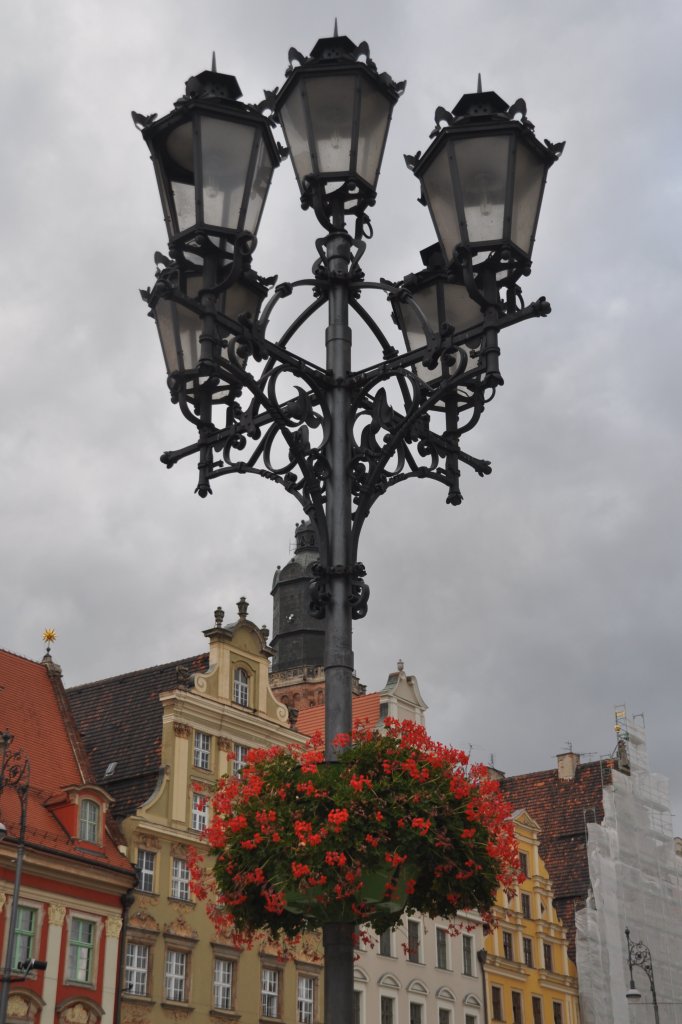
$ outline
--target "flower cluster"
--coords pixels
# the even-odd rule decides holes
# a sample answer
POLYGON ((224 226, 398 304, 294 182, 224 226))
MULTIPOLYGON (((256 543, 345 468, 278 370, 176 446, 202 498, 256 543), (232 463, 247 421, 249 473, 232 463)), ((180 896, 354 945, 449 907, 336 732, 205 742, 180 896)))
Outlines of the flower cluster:
MULTIPOLYGON (((211 915, 245 938, 264 929, 274 937, 294 937, 329 920, 371 925, 378 933, 396 923, 405 910, 453 920, 459 911, 475 909, 487 915, 500 885, 509 890, 519 881, 519 864, 509 810, 483 766, 469 764, 465 753, 430 740, 423 727, 412 722, 387 719, 381 732, 362 726, 336 738, 337 762, 326 764, 319 736, 305 746, 251 751, 240 778, 225 775, 212 798, 212 820, 206 834, 215 862, 213 871, 217 900, 211 915)), ((202 897, 200 864, 193 864, 195 892, 202 897)))

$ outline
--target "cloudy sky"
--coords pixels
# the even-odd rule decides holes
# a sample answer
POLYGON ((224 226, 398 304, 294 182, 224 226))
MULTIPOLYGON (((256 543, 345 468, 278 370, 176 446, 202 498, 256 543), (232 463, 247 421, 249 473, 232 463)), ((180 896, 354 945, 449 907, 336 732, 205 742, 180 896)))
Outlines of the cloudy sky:
MULTIPOLYGON (((437 105, 452 107, 477 78, 511 102, 523 95, 540 138, 567 139, 565 154, 550 174, 526 298, 549 297, 553 316, 510 329, 502 336, 505 385, 468 442, 469 451, 494 463, 491 478, 463 472, 464 505, 445 506, 445 489, 427 481, 396 487, 375 507, 360 548, 371 588, 370 615, 356 626, 356 668, 369 689, 380 688, 400 657, 421 683, 433 733, 512 773, 544 769, 567 744, 587 755, 611 753, 615 705, 645 715, 652 768, 671 777, 678 833, 682 833, 679 695, 682 590, 680 445, 682 359, 679 322, 681 179, 678 106, 682 9, 676 0, 480 1, 362 2, 347 0, 340 10, 322 0, 238 4, 230 0, 24 0, 6 9, 0 41, 2 160, 2 369, 0 385, 0 646, 40 659, 45 626, 60 634, 54 653, 71 685, 202 651, 216 604, 230 612, 245 593, 255 622, 270 624, 272 570, 288 559, 299 507, 284 491, 265 481, 226 478, 204 502, 194 495, 195 469, 190 460, 168 472, 159 461, 160 452, 192 442, 192 430, 168 399, 157 335, 137 292, 153 281, 153 255, 166 236, 150 162, 129 111, 167 113, 189 76, 206 68, 215 49, 219 69, 237 76, 247 101, 282 83, 290 45, 306 53, 339 15, 341 32, 369 43, 377 65, 408 84, 394 114, 365 269, 368 277, 397 278, 418 267, 418 252, 436 237, 401 155, 425 148, 437 105)), ((312 213, 301 213, 292 167, 284 163, 275 178, 261 228, 255 268, 285 280, 308 274, 318 230, 312 213)))

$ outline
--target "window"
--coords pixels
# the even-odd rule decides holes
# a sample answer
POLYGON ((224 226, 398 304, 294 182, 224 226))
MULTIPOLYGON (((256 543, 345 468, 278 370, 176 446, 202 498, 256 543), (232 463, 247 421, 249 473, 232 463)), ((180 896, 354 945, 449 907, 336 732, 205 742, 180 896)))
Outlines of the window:
POLYGON ((520 852, 519 854, 520 868, 523 873, 526 877, 529 877, 528 864, 528 858, 526 853, 520 852))
POLYGON ((451 1024, 451 1013, 450 1009, 442 1007, 438 1009, 438 1024, 451 1024))
POLYGON ((420 1003, 416 1003, 410 1002, 409 1007, 409 1024, 423 1024, 423 1005, 420 1003))
POLYGON ((523 960, 525 965, 529 967, 533 967, 533 953, 532 938, 524 936, 522 941, 523 945, 523 960))
POLYGON ((279 989, 279 982, 280 976, 278 970, 271 968, 263 968, 261 980, 261 1016, 274 1018, 278 1017, 279 989))
POLYGON ((503 1020, 502 1011, 502 991, 500 987, 493 985, 491 988, 492 1016, 493 1020, 503 1020))
POLYGON ((140 891, 147 892, 154 892, 154 875, 155 853, 144 849, 138 849, 137 866, 137 870, 138 882, 137 887, 140 891))
POLYGON ((67 975, 69 980, 79 982, 92 982, 92 973, 95 932, 95 922, 74 917, 70 923, 69 935, 67 975))
POLYGON ((552 971, 552 948, 551 944, 547 943, 543 943, 543 952, 544 968, 548 971, 552 971))
POLYGON ((530 895, 526 893, 521 893, 521 907, 522 915, 524 919, 531 919, 531 900, 530 895))
POLYGON ((33 955, 37 915, 37 910, 19 905, 17 912, 14 953, 11 967, 15 968, 18 963, 30 959, 33 955))
POLYGON ((239 744, 234 744, 233 774, 240 775, 242 770, 247 762, 247 757, 249 749, 247 746, 239 744))
POLYGON ((392 952, 391 945, 392 947, 391 939, 392 933, 390 927, 380 934, 379 939, 379 955, 388 957, 392 956, 392 952))
POLYGON ((420 929, 419 922, 408 918, 408 927, 407 931, 408 945, 407 955, 410 962, 421 963, 420 952, 420 929))
POLYGON ((207 827, 208 823, 207 797, 205 794, 192 792, 192 817, 191 828, 195 831, 201 832, 207 827))
POLYGON ((183 951, 167 949, 165 960, 165 976, 164 991, 166 1000, 185 1002, 187 997, 187 980, 188 954, 183 951))
POLYGON ((477 1024, 477 1019, 474 1015, 466 1014, 465 1017, 465 1024, 477 1024))
POLYGON ((186 860, 174 856, 172 862, 171 897, 182 900, 190 900, 190 895, 189 884, 190 878, 189 869, 186 860))
POLYGON ((394 1012, 394 999, 391 997, 382 995, 380 1001, 380 1024, 394 1024, 395 1017, 394 1012))
POLYGON ((552 1006, 553 1008, 553 1024, 563 1024, 563 1019, 562 1004, 558 1002, 553 1002, 552 1006))
POLYGON ((513 936, 511 932, 507 931, 502 931, 503 947, 503 955, 506 960, 511 961, 513 960, 513 936))
POLYGON ((513 1024, 523 1024, 522 999, 520 991, 512 991, 511 995, 512 1005, 512 1018, 513 1024))
POLYGON ((99 821, 100 807, 94 800, 84 799, 80 801, 79 820, 79 825, 78 838, 89 843, 98 844, 100 840, 99 831, 99 821))
POLYGON ((214 962, 213 981, 213 1003, 215 1008, 219 1009, 228 1010, 232 1010, 234 967, 234 961, 226 959, 216 959, 214 962))
POLYGON ((470 976, 474 976, 473 962, 474 964, 473 949, 473 936, 465 934, 462 937, 462 951, 463 963, 462 970, 464 975, 470 976))
POLYGON ((441 969, 449 969, 448 944, 448 933, 446 929, 436 927, 436 953, 437 967, 441 969))
POLYGON ((127 994, 147 996, 149 967, 149 946, 129 941, 126 948, 125 973, 125 990, 127 994))
POLYGON ((313 1024, 314 1016, 314 1006, 315 980, 312 976, 299 975, 297 981, 297 1020, 298 1024, 313 1024))
POLYGON ((194 753, 193 762, 194 766, 203 769, 208 770, 210 766, 211 738, 208 734, 199 731, 195 731, 194 736, 194 753))
POLYGON ((249 687, 248 684, 248 675, 244 669, 239 668, 235 670, 233 680, 233 697, 234 703, 244 707, 248 706, 249 687))
POLYGON ((354 989, 353 998, 353 1024, 362 1024, 362 992, 354 989))
POLYGON ((534 995, 532 998, 532 1006, 533 1024, 543 1024, 542 1009, 542 1001, 540 997, 534 995))

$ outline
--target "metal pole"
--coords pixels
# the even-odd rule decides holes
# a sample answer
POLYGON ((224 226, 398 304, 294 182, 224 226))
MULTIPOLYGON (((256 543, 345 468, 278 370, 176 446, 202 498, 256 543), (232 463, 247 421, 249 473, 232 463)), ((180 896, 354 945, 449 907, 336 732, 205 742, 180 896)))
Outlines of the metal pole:
POLYGON ((24 855, 28 792, 28 780, 29 764, 27 759, 25 765, 25 780, 17 790, 21 808, 20 817, 20 824, 11 912, 7 938, 7 944, 5 962, 0 989, 0 1024, 6 1024, 7 1010, 10 991, 10 981, 12 973, 14 949, 24 855))
MULTIPOLYGON (((348 285, 347 276, 350 260, 350 237, 340 229, 329 235, 327 253, 330 281, 326 338, 327 366, 333 382, 329 397, 331 426, 327 450, 330 474, 327 484, 327 527, 329 532, 330 596, 325 619, 325 754, 328 761, 337 760, 333 744, 334 736, 352 729, 352 677, 353 669, 350 558, 351 506, 350 475, 351 443, 350 400, 348 381, 351 368, 351 332, 348 322, 348 285)), ((353 923, 330 923, 323 927, 325 963, 324 996, 325 1024, 352 1024, 354 995, 353 984, 353 923)))

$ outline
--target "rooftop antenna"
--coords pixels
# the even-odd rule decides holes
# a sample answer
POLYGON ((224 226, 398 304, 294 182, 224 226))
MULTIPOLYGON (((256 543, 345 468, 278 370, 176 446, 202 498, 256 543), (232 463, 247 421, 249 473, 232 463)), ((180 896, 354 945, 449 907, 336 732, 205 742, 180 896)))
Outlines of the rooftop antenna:
POLYGON ((212 65, 211 69, 214 74, 217 70, 216 63, 216 55, 214 50, 212 53, 212 65))
POLYGON ((481 74, 479 71, 478 75, 477 86, 477 91, 478 93, 482 93, 482 83, 481 74))
POLYGON ((335 16, 334 25, 334 30, 333 34, 334 38, 338 38, 338 26, 337 19, 335 16))

